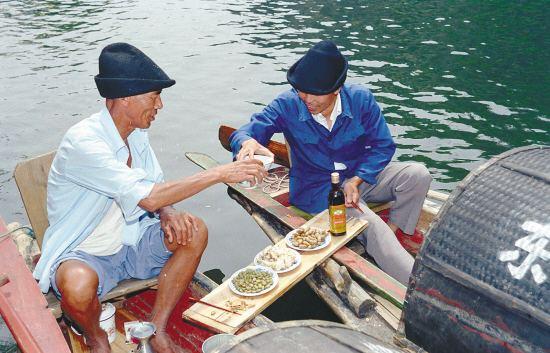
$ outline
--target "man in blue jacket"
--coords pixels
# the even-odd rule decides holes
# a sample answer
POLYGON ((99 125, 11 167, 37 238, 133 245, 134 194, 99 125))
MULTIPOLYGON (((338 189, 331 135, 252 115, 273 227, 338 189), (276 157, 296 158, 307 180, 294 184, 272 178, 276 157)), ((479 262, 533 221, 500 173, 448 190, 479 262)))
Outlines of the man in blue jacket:
POLYGON ((348 211, 356 216, 366 218, 371 224, 359 238, 366 246, 367 251, 384 271, 406 285, 413 265, 413 258, 403 249, 394 234, 397 229, 412 235, 418 221, 423 202, 431 182, 430 174, 424 166, 416 163, 390 163, 396 148, 380 108, 369 89, 358 85, 344 84, 349 63, 331 41, 320 41, 288 70, 287 79, 294 89, 282 93, 261 112, 253 115, 250 122, 232 134, 230 139, 231 147, 238 161, 257 154, 272 155, 265 147, 273 134, 282 132, 291 148, 290 191, 290 202, 299 208, 311 213, 321 212, 328 207, 328 194, 331 187, 330 174, 337 170, 341 175, 347 208, 358 201, 379 202, 394 201, 388 225, 363 204, 364 215, 358 215, 354 209, 348 211))

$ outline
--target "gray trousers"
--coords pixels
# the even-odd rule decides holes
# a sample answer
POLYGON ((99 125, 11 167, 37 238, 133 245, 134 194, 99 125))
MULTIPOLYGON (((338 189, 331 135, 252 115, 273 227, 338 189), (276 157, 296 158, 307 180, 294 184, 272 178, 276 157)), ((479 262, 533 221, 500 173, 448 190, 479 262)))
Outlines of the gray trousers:
POLYGON ((413 257, 403 248, 390 228, 380 217, 370 210, 363 202, 385 202, 394 201, 390 211, 390 221, 396 225, 404 232, 408 234, 413 234, 419 218, 423 203, 432 179, 426 167, 421 164, 413 163, 395 162, 388 165, 377 177, 377 184, 373 186, 364 183, 360 185, 359 190, 361 197, 360 205, 365 214, 361 214, 353 208, 347 210, 350 216, 365 219, 370 223, 367 228, 358 238, 365 246, 368 254, 373 257, 382 270, 403 284, 407 286, 414 262, 413 257))

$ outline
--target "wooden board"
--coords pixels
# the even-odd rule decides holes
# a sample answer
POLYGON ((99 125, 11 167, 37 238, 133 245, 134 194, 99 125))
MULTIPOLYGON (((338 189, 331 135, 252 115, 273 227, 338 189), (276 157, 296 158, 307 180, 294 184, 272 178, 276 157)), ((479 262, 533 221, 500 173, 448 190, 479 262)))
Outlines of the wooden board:
POLYGON ((33 278, 11 237, 7 236, 0 239, 0 273, 8 277, 9 282, 0 287, 0 312, 22 351, 26 353, 41 353, 45 352, 70 353, 69 349, 55 319, 46 307, 47 303, 36 282, 33 278))
POLYGON ((56 152, 51 152, 28 160, 17 164, 14 173, 15 180, 21 195, 22 200, 39 246, 41 247, 44 234, 49 223, 48 222, 46 205, 47 191, 46 193, 48 176, 52 161, 56 152))
MULTIPOLYGON (((225 282, 201 300, 224 308, 226 300, 245 300, 251 307, 241 313, 241 315, 229 313, 203 304, 197 303, 182 314, 184 318, 204 325, 217 332, 234 333, 244 324, 259 313, 310 273, 317 266, 329 258, 332 254, 365 229, 368 221, 352 218, 348 220, 346 236, 332 237, 331 243, 325 248, 317 251, 307 252, 302 252, 302 262, 298 268, 290 272, 279 275, 279 283, 271 292, 255 297, 241 297, 235 294, 229 289, 228 281, 225 282)), ((328 229, 328 211, 324 210, 305 224, 304 227, 314 227, 322 229, 328 229)), ((284 238, 281 242, 285 244, 284 238)))

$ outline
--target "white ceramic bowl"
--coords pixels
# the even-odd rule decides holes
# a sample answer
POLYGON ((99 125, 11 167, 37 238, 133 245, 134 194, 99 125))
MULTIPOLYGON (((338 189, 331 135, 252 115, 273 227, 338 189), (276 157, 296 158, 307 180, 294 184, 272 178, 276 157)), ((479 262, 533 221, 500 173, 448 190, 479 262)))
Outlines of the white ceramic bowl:
POLYGON ((258 296, 266 293, 270 291, 275 288, 278 283, 278 276, 276 272, 269 267, 253 265, 254 266, 249 266, 241 269, 237 271, 230 277, 229 282, 229 287, 231 291, 238 295, 247 297, 258 296), (233 283, 233 279, 240 273, 248 269, 259 270, 266 272, 270 274, 272 279, 272 284, 268 287, 260 292, 252 293, 248 293, 242 292, 237 289, 233 283))

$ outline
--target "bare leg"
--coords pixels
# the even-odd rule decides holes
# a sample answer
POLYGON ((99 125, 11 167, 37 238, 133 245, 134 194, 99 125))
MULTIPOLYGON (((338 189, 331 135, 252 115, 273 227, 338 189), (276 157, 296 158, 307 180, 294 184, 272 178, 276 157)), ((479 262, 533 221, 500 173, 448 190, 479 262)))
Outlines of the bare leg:
POLYGON ((206 226, 203 221, 199 219, 199 230, 191 243, 184 246, 175 243, 170 244, 165 240, 168 249, 173 252, 171 258, 167 261, 158 278, 158 290, 156 300, 152 311, 150 320, 157 326, 157 333, 150 341, 153 348, 156 352, 162 352, 173 353, 180 352, 173 343, 166 332, 166 324, 173 309, 183 293, 188 286, 197 268, 207 243, 208 233, 206 226))
POLYGON ((101 306, 97 295, 97 291, 99 280, 96 272, 82 261, 74 260, 67 260, 60 265, 56 273, 56 284, 62 296, 61 301, 61 307, 63 311, 83 332, 86 339, 86 343, 91 349, 92 353, 110 353, 111 351, 108 341, 107 334, 99 327, 99 320, 101 312, 101 306))

